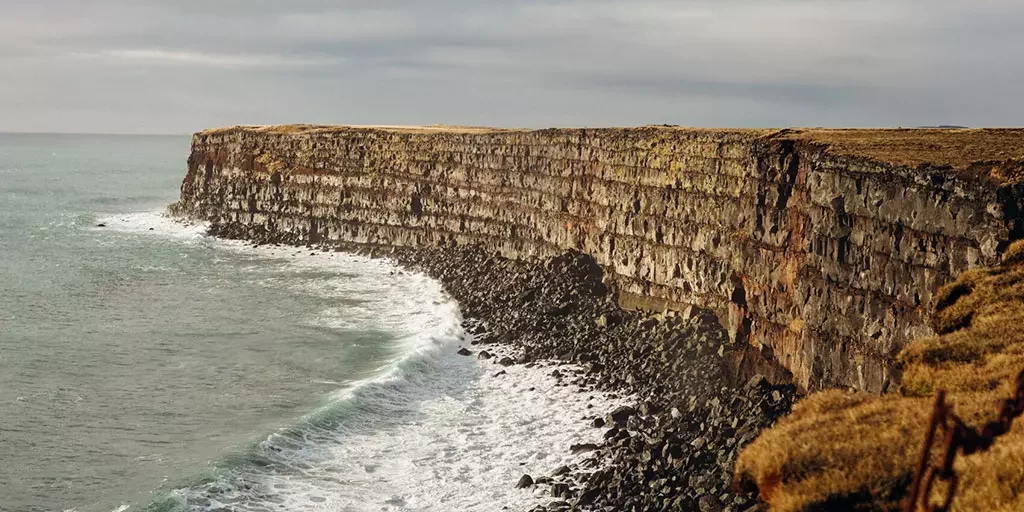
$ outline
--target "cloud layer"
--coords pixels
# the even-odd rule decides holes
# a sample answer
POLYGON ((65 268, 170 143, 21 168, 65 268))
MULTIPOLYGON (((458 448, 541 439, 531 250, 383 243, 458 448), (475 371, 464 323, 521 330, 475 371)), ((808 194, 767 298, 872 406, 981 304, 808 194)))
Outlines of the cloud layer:
POLYGON ((1024 75, 1024 5, 1012 0, 978 2, 871 0, 515 0, 431 0, 275 1, 263 0, 7 0, 0 5, 0 130, 41 131, 184 133, 211 126, 241 123, 473 124, 511 126, 595 126, 664 123, 703 126, 911 126, 928 124, 1019 125, 1024 121, 1024 103, 1019 96, 1024 75))

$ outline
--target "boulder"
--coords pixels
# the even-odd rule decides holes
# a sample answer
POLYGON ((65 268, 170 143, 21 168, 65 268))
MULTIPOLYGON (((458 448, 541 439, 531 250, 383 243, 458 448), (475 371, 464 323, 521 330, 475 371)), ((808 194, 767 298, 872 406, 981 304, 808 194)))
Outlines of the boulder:
POLYGON ((626 406, 620 406, 611 412, 608 416, 607 420, 609 423, 613 423, 620 426, 625 426, 631 416, 637 412, 632 407, 626 406))
POLYGON ((524 474, 519 480, 517 484, 516 483, 516 488, 522 489, 531 487, 534 485, 534 481, 532 477, 528 474, 524 474))

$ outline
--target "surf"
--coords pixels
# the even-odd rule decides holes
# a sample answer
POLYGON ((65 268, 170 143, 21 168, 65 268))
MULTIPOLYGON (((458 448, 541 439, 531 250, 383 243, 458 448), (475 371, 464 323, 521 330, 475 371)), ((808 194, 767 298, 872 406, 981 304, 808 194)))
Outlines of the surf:
MULTIPOLYGON (((587 395, 551 376, 552 368, 544 365, 505 367, 455 353, 460 346, 471 346, 475 338, 465 332, 459 307, 433 278, 401 268, 386 260, 292 247, 253 245, 206 236, 203 226, 185 224, 156 212, 101 217, 103 228, 141 236, 164 236, 190 244, 205 244, 218 250, 255 258, 251 268, 258 269, 264 260, 282 267, 265 286, 287 287, 331 301, 343 301, 345 307, 325 307, 302 321, 352 334, 376 328, 398 334, 392 357, 361 380, 338 382, 319 407, 248 445, 236 447, 210 462, 207 469, 162 486, 142 509, 153 512, 208 511, 324 510, 337 511, 385 510, 402 511, 526 509, 551 499, 540 489, 515 489, 515 482, 526 472, 541 475, 577 461, 569 450, 569 444, 600 440, 601 431, 581 420, 595 409, 603 411, 623 401, 596 394, 587 395)), ((489 351, 501 353, 503 347, 488 347, 489 351)))

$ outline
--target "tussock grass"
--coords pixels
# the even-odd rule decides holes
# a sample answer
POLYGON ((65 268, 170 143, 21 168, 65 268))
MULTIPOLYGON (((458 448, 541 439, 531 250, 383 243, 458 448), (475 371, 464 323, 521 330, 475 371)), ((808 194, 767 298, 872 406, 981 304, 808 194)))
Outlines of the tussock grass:
MULTIPOLYGON (((912 476, 937 389, 946 389, 955 413, 974 426, 997 417, 999 400, 1012 396, 1016 376, 1024 367, 1024 242, 1017 242, 1008 249, 1000 266, 968 271, 938 292, 931 321, 937 335, 911 342, 898 357, 905 370, 899 394, 880 396, 834 390, 815 394, 797 404, 790 415, 746 447, 737 462, 736 475, 741 482, 756 484, 772 510, 898 510, 912 476)), ((952 509, 960 511, 1001 511, 1024 510, 1024 419, 1018 419, 1011 431, 997 440, 992 450, 958 458, 956 465, 961 481, 952 509)), ((932 457, 938 457, 939 446, 934 447, 932 457)))

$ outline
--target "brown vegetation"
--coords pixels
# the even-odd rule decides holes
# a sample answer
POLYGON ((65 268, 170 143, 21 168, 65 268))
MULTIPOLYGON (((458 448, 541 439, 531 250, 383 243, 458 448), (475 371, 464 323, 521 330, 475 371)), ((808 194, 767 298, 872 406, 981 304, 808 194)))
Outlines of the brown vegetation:
MULTIPOLYGON (((596 132, 624 132, 635 130, 687 131, 697 133, 731 133, 746 137, 764 137, 798 141, 820 145, 833 154, 866 159, 882 163, 910 168, 925 168, 931 172, 944 169, 981 178, 987 178, 1000 183, 1020 181, 1024 176, 1024 129, 993 128, 975 129, 938 129, 928 128, 906 129, 729 129, 691 128, 671 126, 646 126, 631 128, 607 128, 587 129, 596 132)), ((208 135, 247 132, 289 134, 321 134, 342 132, 352 130, 378 130, 396 133, 458 133, 481 134, 531 130, 447 125, 407 126, 391 125, 329 125, 291 124, 287 125, 243 125, 210 129, 199 133, 208 135)))
POLYGON ((953 170, 982 170, 991 171, 994 167, 999 174, 1012 170, 1018 180, 1024 163, 1024 129, 983 128, 979 129, 819 129, 793 130, 786 137, 828 145, 830 152, 842 155, 866 158, 890 164, 913 168, 924 165, 931 167, 947 167, 953 170))
MULTIPOLYGON (((1003 265, 967 272, 938 292, 931 321, 937 335, 912 342, 898 357, 905 368, 900 394, 880 396, 834 390, 812 395, 795 406, 791 415, 749 445, 740 456, 736 469, 739 479, 758 485, 762 497, 775 510, 897 510, 908 486, 924 434, 936 390, 948 389, 948 402, 954 404, 954 412, 974 426, 997 417, 998 400, 1012 396, 1015 377, 1024 367, 1024 242, 1017 242, 1005 253, 1003 265)), ((962 477, 952 509, 964 511, 999 511, 1024 510, 1024 420, 1017 421, 1011 431, 997 440, 991 450, 957 458, 956 469, 962 477)))

